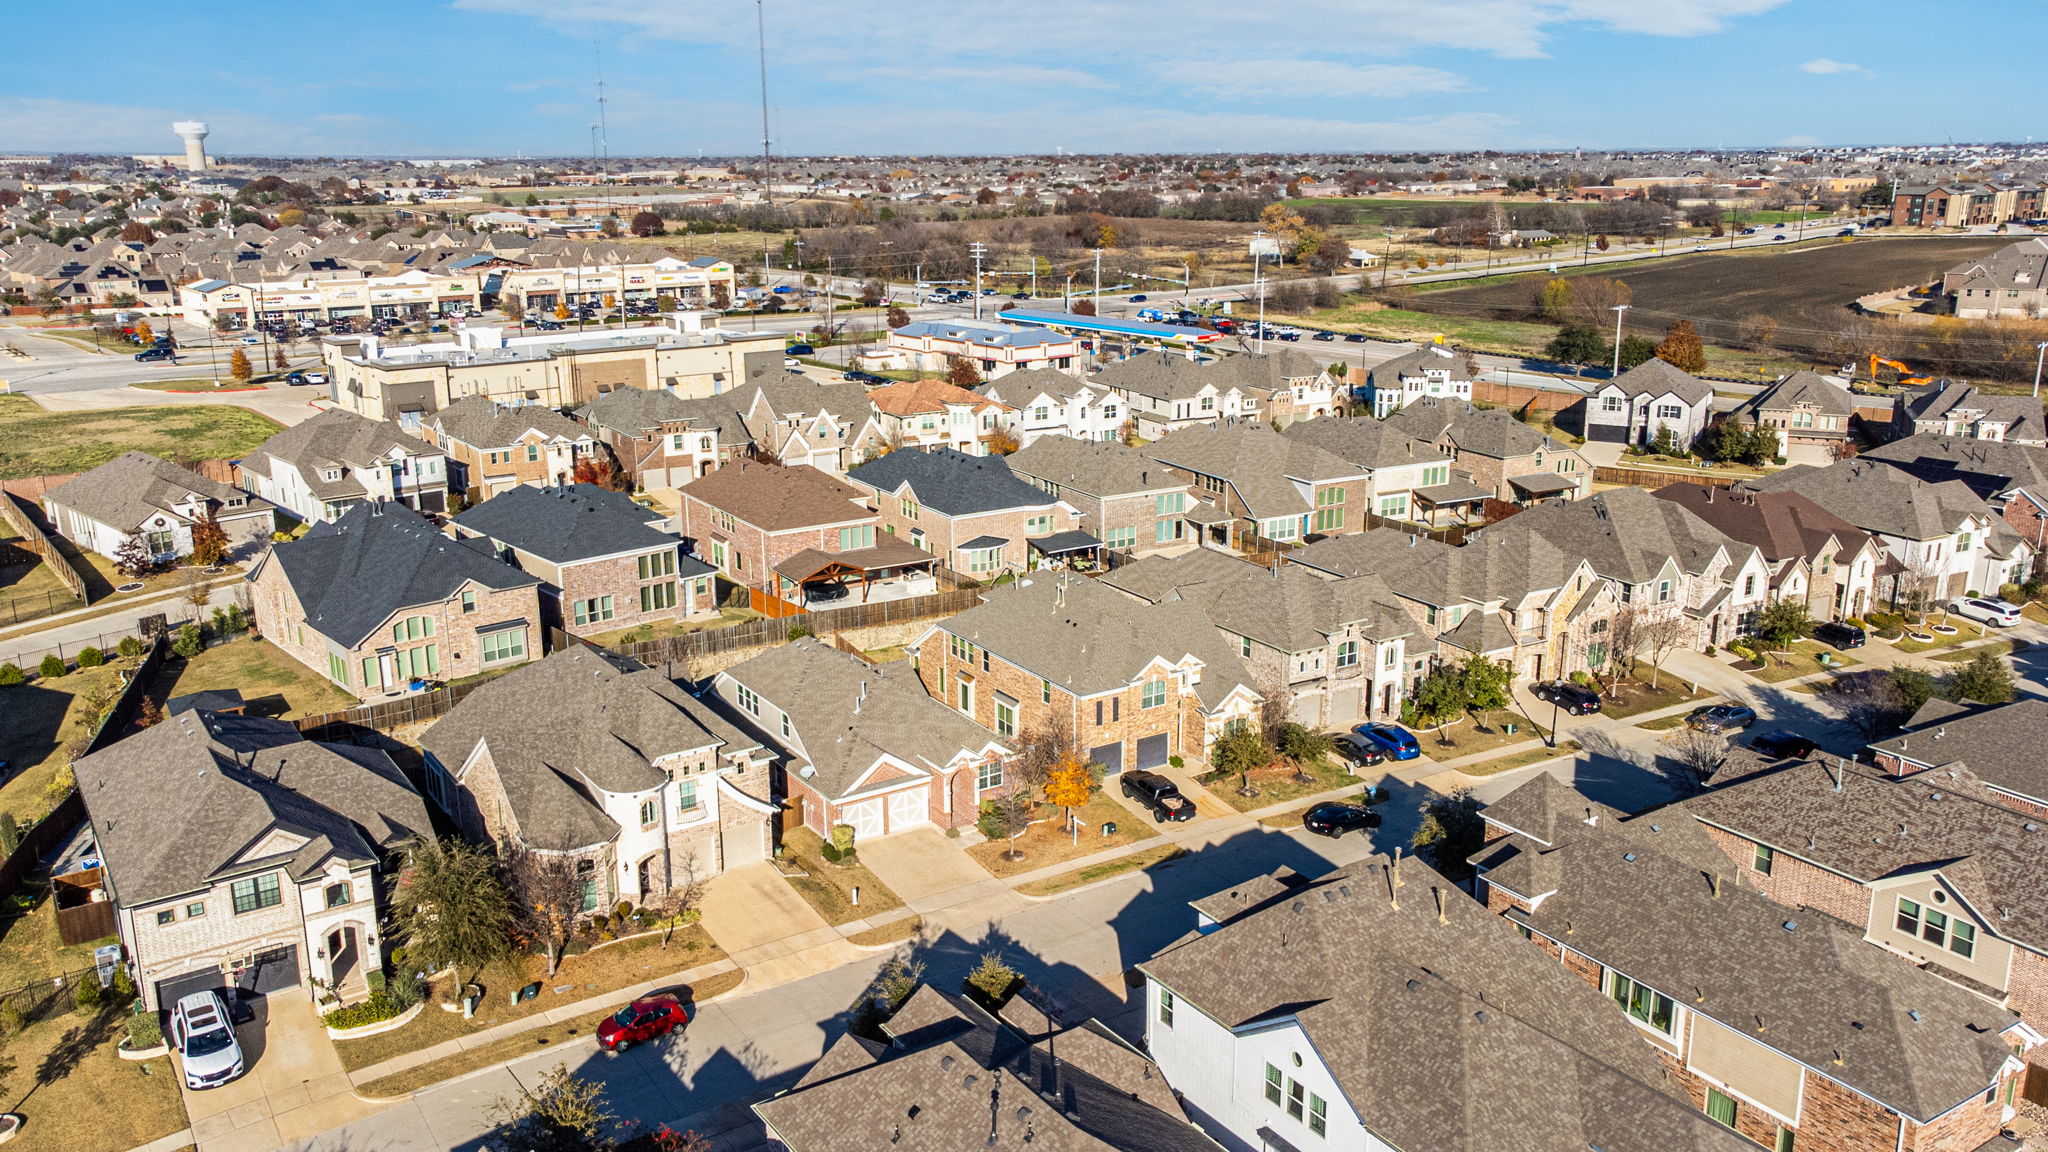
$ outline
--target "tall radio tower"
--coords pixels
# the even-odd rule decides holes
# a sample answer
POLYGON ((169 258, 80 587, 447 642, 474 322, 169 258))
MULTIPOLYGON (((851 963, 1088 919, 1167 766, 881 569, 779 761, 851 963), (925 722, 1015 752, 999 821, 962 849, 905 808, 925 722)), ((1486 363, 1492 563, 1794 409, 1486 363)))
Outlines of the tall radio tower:
POLYGON ((772 204, 772 173, 771 140, 769 121, 768 82, 765 48, 765 0, 757 0, 757 28, 762 114, 763 178, 764 201, 772 204))

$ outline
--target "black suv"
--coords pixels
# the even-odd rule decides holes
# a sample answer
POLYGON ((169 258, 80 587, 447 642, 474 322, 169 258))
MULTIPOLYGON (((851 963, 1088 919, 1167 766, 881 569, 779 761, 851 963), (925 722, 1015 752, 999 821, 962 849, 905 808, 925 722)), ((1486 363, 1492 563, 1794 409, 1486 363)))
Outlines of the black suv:
POLYGON ((1863 647, 1867 640, 1867 632, 1862 628, 1840 622, 1824 622, 1814 628, 1812 635, 1814 639, 1842 651, 1863 647))
POLYGON ((1598 693, 1567 681, 1545 681, 1534 685, 1531 690, 1537 698, 1555 704, 1564 712, 1573 715, 1597 713, 1602 709, 1602 702, 1598 693))
POLYGON ((1748 747, 1760 754, 1773 759, 1804 759, 1810 757, 1817 749, 1815 742, 1807 738, 1785 730, 1775 730, 1749 739, 1748 747))
POLYGON ((1180 793, 1175 783, 1162 775, 1140 770, 1135 770, 1121 774, 1121 786, 1124 796, 1135 799, 1152 812, 1155 822, 1178 822, 1193 819, 1196 814, 1194 804, 1180 793))

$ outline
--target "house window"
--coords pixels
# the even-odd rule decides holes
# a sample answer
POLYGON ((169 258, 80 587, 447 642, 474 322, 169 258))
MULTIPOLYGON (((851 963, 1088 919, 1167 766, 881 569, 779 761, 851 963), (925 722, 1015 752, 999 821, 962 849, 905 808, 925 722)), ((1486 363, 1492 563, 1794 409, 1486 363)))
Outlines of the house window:
POLYGON ((1753 866, 1757 872, 1767 875, 1771 874, 1774 861, 1775 851, 1770 847, 1759 843, 1755 848, 1753 866))
POLYGON ((281 901, 280 883, 276 872, 236 881, 230 886, 234 912, 240 914, 278 905, 281 901))
POLYGON ((656 823, 658 816, 658 805, 653 799, 641 802, 639 809, 639 815, 640 823, 643 829, 650 827, 656 823))
POLYGON ((970 677, 961 676, 956 681, 956 697, 958 709, 965 714, 972 716, 974 708, 974 680, 970 677))
POLYGON ((973 659, 974 648, 970 643, 960 636, 949 636, 949 650, 952 657, 971 663, 973 659))
POLYGON ((1357 640, 1348 640, 1340 643, 1337 648, 1335 664, 1335 668, 1342 669, 1355 667, 1359 660, 1359 650, 1357 640))
POLYGON ((529 462, 534 462, 539 460, 540 454, 539 446, 534 444, 525 445, 526 460, 529 462))
POLYGON ((1344 522, 1344 490, 1340 488, 1330 488, 1316 492, 1316 508, 1313 519, 1313 530, 1320 533, 1334 532, 1342 529, 1344 522))
POLYGON ((1326 1103, 1323 1098, 1314 1093, 1309 1093, 1308 1126, 1311 1132, 1318 1136, 1326 1135, 1327 1124, 1326 1103))
POLYGON ((672 580, 658 584, 645 585, 639 589, 640 609, 643 613, 669 609, 673 608, 677 602, 676 585, 672 580))
POLYGON ((1041 697, 1044 704, 1050 705, 1052 702, 1052 686, 1049 680, 1041 679, 1041 697))
POLYGON ((1264 1090, 1266 1099, 1271 1103, 1277 1105, 1282 1102, 1284 1093, 1282 1074, 1276 1066, 1269 1063, 1265 1065, 1265 1077, 1264 1090))
POLYGON ((1422 486, 1435 486, 1447 483, 1449 478, 1449 465, 1432 465, 1424 468, 1422 472, 1422 486))
POLYGON ((999 737, 1013 737, 1016 733, 1016 700, 998 692, 995 697, 995 732, 999 737))
POLYGON ((786 711, 781 713, 780 718, 780 728, 781 736, 785 739, 790 739, 793 735, 793 724, 790 716, 786 711))
POLYGON ((346 882, 340 882, 326 886, 325 893, 325 906, 330 909, 344 906, 353 902, 351 883, 346 882))
POLYGON ((1162 679, 1153 679, 1145 682, 1141 690, 1141 707, 1147 709, 1163 706, 1166 701, 1166 682, 1162 679))
POLYGON ((188 904, 185 908, 185 915, 187 919, 202 917, 206 914, 206 903, 201 901, 188 904))
POLYGON ((1394 669, 1398 663, 1398 650, 1392 646, 1388 646, 1383 653, 1383 668, 1394 669))
POLYGON ((741 684, 736 686, 736 695, 738 702, 742 708, 751 714, 759 716, 760 702, 757 694, 745 685, 741 684))
POLYGON ((721 531, 729 533, 735 531, 736 519, 730 512, 715 509, 712 514, 714 527, 721 531))
POLYGON ((1182 492, 1159 493, 1155 498, 1155 515, 1178 515, 1184 513, 1186 504, 1186 494, 1182 492))
POLYGON ((573 602, 574 623, 579 626, 614 619, 614 597, 610 595, 573 602))
POLYGON ((1295 517, 1260 521, 1260 533, 1270 539, 1277 541, 1296 540, 1300 533, 1300 519, 1295 517))
POLYGON ((1897 903, 1896 926, 1899 931, 1908 935, 1917 935, 1924 941, 1949 950, 1966 959, 1973 957, 1976 928, 1969 923, 1952 919, 1949 915, 1902 897, 1897 903))
POLYGON ((976 788, 978 792, 1000 788, 1004 781, 1003 767, 1001 760, 991 759, 977 766, 976 775, 976 788))
POLYGON ((1624 405, 1622 397, 1612 396, 1607 396, 1602 398, 1602 410, 1606 412, 1618 412, 1623 410, 1624 405))
POLYGON ((431 616, 420 615, 404 618, 393 625, 393 641, 402 642, 430 637, 434 634, 433 620, 431 616))
POLYGON ((677 812, 686 814, 693 812, 699 807, 698 784, 696 780, 684 779, 676 781, 677 812))
POLYGON ((1026 518, 1025 531, 1027 536, 1041 536, 1049 534, 1052 529, 1053 517, 1049 514, 1026 518))
POLYGON ((170 530, 157 530, 146 533, 145 542, 148 553, 153 557, 171 556, 175 551, 175 536, 170 530))
POLYGON ((874 547, 874 525, 860 525, 859 526, 843 527, 838 531, 839 547, 842 552, 874 547))
POLYGON ((1682 409, 1679 405, 1658 405, 1657 418, 1661 420, 1678 420, 1682 418, 1682 409))
POLYGON ((1379 515, 1389 518, 1404 518, 1408 515, 1409 497, 1404 493, 1381 497, 1379 515))
POLYGON ((1174 994, 1169 990, 1162 988, 1160 992, 1158 1011, 1158 1022, 1163 1026, 1169 1028, 1173 1027, 1173 1019, 1175 1003, 1174 994))
POLYGON ((1248 636, 1240 636, 1240 654, 1244 657, 1250 657, 1252 650, 1252 639, 1248 636))
POLYGON ((1710 1118, 1732 1129, 1735 1125, 1736 1104, 1733 1098, 1717 1089, 1709 1087, 1706 1094, 1706 1104, 1705 1111, 1710 1118))
POLYGON ((1049 420, 1050 416, 1049 407, 1041 405, 1034 407, 1031 411, 1031 417, 1034 422, 1039 423, 1043 423, 1049 420))
POLYGON ((485 664, 524 657, 525 652, 526 631, 523 626, 483 635, 481 639, 482 659, 485 664))
POLYGON ((1795 1140, 1794 1130, 1788 1127, 1780 1126, 1777 1130, 1773 1146, 1775 1152, 1794 1152, 1795 1140))
POLYGON ((637 558, 638 579, 645 580, 674 575, 676 570, 676 559, 673 551, 665 551, 643 555, 637 558))
POLYGON ((1743 594, 1747 596, 1753 595, 1755 591, 1755 577, 1753 573, 1744 577, 1743 594))
POLYGON ((1297 1120, 1304 1119, 1307 1091, 1300 1082, 1289 1078, 1287 1085, 1286 1110, 1288 1115, 1297 1120))
POLYGON ((985 573, 994 571, 1001 566, 1001 547, 994 547, 985 549, 963 550, 962 555, 967 559, 967 571, 971 574, 985 573))
POLYGON ((1668 602, 1672 597, 1672 582, 1667 579, 1658 581, 1656 601, 1660 603, 1668 602))
POLYGON ((176 918, 176 912, 172 909, 166 909, 156 913, 156 923, 160 926, 166 926, 174 923, 176 918))
POLYGON ((1668 997, 1643 984, 1610 969, 1609 974, 1611 996, 1631 1017, 1655 1031, 1668 1036, 1672 1034, 1673 1020, 1673 1001, 1668 997))
POLYGON ((345 686, 349 685, 347 662, 339 654, 329 653, 329 677, 334 681, 345 686))
POLYGON ((597 883, 594 866, 590 860, 578 861, 576 867, 579 883, 579 911, 583 913, 594 911, 598 903, 597 883))
POLYGON ((475 591, 463 591, 460 597, 461 613, 470 614, 475 612, 477 607, 477 597, 475 591))
POLYGON ((1104 534, 1104 542, 1107 547, 1114 549, 1129 549, 1135 547, 1137 535, 1137 530, 1134 526, 1121 528, 1111 529, 1104 534))

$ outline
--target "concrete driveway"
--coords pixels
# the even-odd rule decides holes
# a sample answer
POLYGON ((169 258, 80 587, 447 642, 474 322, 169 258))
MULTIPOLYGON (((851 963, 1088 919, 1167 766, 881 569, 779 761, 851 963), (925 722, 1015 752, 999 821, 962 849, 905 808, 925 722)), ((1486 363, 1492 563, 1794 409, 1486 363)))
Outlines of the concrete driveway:
POLYGON ((286 991, 256 1001, 253 1020, 236 1028, 248 1071, 242 1078, 218 1088, 196 1091, 180 1086, 194 1141, 201 1152, 257 1152, 358 1120, 375 1110, 355 1096, 336 1052, 310 1002, 296 991, 286 991))
POLYGON ((736 964, 748 970, 750 983, 775 984, 840 965, 860 954, 800 896, 770 863, 761 863, 730 870, 709 881, 701 908, 704 928, 736 964))
POLYGON ((1000 898, 1011 891, 965 852, 960 841, 950 840, 935 828, 923 827, 864 842, 859 849, 859 859, 911 908, 924 915, 970 900, 986 897, 1000 898))

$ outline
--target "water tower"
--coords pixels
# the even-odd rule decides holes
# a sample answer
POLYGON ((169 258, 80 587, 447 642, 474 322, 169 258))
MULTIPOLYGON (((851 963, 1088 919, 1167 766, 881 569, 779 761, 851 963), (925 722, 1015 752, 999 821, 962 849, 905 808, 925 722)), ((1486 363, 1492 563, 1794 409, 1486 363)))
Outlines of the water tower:
POLYGON ((206 171, 207 161, 203 142, 210 132, 206 123, 195 121, 183 121, 172 124, 173 131, 185 141, 186 168, 193 173, 206 171))

